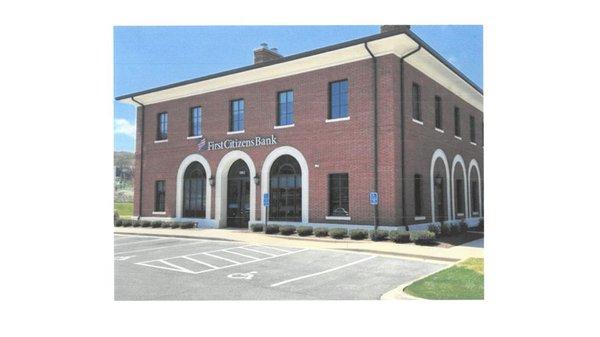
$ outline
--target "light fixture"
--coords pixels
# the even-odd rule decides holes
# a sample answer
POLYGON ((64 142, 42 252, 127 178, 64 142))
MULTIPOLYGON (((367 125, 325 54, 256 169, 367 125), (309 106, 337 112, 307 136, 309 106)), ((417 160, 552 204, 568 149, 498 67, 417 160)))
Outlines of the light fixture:
POLYGON ((254 181, 256 185, 259 185, 260 183, 260 177, 257 173, 254 177, 254 181))
POLYGON ((209 179, 209 182, 210 186, 214 186, 215 184, 215 179, 212 175, 209 179))

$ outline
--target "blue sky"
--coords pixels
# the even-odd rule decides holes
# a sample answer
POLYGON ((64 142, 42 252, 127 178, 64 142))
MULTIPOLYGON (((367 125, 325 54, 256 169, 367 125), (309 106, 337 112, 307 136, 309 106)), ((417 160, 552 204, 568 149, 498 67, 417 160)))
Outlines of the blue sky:
MULTIPOLYGON (((192 27, 114 27, 114 96, 121 95, 248 65, 253 63, 253 50, 266 41, 270 47, 277 47, 280 53, 286 56, 378 33, 380 26, 196 26, 192 27)), ((483 26, 412 26, 411 30, 431 46, 483 89, 483 26)), ((135 135, 135 107, 114 101, 115 137, 115 150, 124 151, 134 151, 135 135)))

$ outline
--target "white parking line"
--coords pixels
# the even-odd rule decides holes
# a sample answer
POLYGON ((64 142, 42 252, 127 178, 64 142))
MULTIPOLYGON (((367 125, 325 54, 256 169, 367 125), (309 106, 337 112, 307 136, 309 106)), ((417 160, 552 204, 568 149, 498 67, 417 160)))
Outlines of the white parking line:
POLYGON ((158 239, 148 240, 143 240, 131 242, 124 243, 120 244, 116 244, 114 245, 115 247, 120 246, 128 245, 133 244, 149 242, 154 242, 159 241, 170 240, 173 238, 156 238, 158 239))
POLYGON ((200 253, 202 254, 213 257, 215 258, 224 260, 235 264, 238 264, 241 263, 227 258, 212 254, 208 253, 200 253))
POLYGON ((331 272, 337 270, 366 261, 372 259, 376 257, 375 255, 369 257, 350 263, 340 266, 323 271, 291 279, 287 280, 277 283, 271 285, 271 287, 277 287, 277 286, 292 282, 311 277, 320 275, 331 272))
POLYGON ((258 253, 270 256, 276 256, 278 255, 264 252, 258 250, 252 249, 246 247, 242 247, 239 249, 243 249, 249 251, 258 253))
MULTIPOLYGON (((248 258, 256 260, 259 260, 259 258, 251 256, 236 252, 231 251, 228 249, 224 249, 223 251, 237 255, 248 258)), ((244 248, 242 247, 233 247, 236 248, 244 248)), ((234 248, 229 248, 232 249, 234 248)))
POLYGON ((197 263, 198 263, 209 267, 215 269, 220 267, 215 266, 205 262, 197 260, 188 256, 182 256, 180 257, 197 263))

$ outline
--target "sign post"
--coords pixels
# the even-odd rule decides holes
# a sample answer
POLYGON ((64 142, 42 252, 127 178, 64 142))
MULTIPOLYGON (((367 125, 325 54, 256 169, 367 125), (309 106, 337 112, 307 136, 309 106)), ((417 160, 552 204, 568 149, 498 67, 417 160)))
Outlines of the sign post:
MULTIPOLYGON (((379 201, 379 197, 377 192, 370 192, 369 196, 370 198, 370 204, 375 207, 377 207, 379 201)), ((374 220, 374 224, 375 228, 373 229, 377 230, 377 225, 375 219, 374 220)))
POLYGON ((263 196, 263 204, 265 208, 265 225, 264 231, 266 234, 267 229, 269 213, 269 201, 270 201, 269 197, 269 193, 264 193, 263 196))

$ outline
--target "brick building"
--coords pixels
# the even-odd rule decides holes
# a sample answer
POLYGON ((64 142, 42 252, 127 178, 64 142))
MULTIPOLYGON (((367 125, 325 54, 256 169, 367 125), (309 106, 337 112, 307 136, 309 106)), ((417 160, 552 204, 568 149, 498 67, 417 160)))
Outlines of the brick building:
POLYGON ((280 223, 369 227, 374 225, 422 227, 429 223, 462 219, 475 226, 483 214, 483 92, 413 33, 408 26, 382 26, 379 34, 287 57, 264 45, 254 51, 254 65, 122 96, 115 99, 137 106, 136 168, 134 214, 143 218, 195 219, 201 227, 245 227, 255 222, 265 222, 266 211, 262 204, 262 194, 270 193, 269 222, 280 223), (379 205, 370 205, 370 194, 378 191, 379 205))

